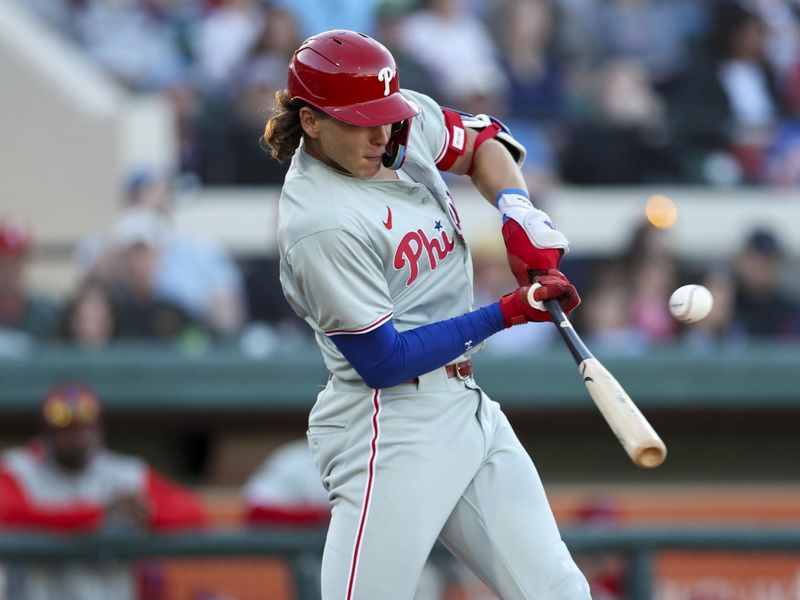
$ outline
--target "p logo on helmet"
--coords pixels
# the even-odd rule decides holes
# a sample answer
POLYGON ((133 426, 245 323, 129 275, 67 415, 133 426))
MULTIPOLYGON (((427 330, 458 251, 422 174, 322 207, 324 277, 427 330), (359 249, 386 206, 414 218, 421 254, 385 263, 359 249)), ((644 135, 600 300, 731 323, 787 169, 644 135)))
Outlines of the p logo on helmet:
POLYGON ((384 96, 388 96, 390 92, 390 81, 394 78, 395 74, 395 70, 390 67, 385 67, 379 71, 378 76, 378 80, 385 83, 385 87, 384 96))

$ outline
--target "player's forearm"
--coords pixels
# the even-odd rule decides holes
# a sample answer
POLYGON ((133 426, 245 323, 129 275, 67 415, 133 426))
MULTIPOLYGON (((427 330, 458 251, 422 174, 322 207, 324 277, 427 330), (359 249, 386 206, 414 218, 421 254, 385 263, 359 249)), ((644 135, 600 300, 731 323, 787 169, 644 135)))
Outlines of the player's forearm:
POLYGON ((487 141, 480 146, 476 152, 473 165, 472 182, 487 201, 494 206, 498 195, 501 191, 510 188, 527 190, 524 178, 518 166, 509 152, 502 143, 495 139, 487 141))
POLYGON ((498 302, 460 316, 421 326, 401 333, 397 331, 391 321, 367 333, 356 335, 331 335, 331 339, 367 385, 375 389, 391 387, 433 370, 448 363, 483 341, 488 337, 504 328, 504 317, 498 302))

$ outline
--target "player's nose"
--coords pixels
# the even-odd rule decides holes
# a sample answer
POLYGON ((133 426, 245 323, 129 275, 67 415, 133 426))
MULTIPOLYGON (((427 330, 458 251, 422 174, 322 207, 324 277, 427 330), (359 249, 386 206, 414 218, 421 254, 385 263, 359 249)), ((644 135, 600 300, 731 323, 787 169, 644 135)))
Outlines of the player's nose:
POLYGON ((375 145, 385 146, 388 142, 391 129, 391 125, 382 125, 380 126, 372 127, 370 133, 370 142, 375 145))

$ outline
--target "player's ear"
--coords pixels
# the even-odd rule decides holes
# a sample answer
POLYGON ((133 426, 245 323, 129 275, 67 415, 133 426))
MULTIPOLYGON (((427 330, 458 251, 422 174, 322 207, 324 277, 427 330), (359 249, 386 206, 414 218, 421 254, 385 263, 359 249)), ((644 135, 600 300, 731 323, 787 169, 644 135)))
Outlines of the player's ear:
POLYGON ((315 139, 319 137, 320 133, 321 114, 309 107, 303 106, 298 113, 301 126, 305 134, 311 138, 315 139))

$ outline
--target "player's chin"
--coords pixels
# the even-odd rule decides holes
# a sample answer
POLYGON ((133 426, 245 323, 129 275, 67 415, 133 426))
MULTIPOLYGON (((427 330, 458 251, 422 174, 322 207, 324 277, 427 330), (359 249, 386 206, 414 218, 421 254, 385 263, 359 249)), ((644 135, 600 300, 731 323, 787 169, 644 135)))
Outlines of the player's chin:
POLYGON ((364 158, 359 165, 359 169, 356 175, 361 178, 366 179, 370 179, 376 176, 379 172, 381 168, 381 158, 379 157, 375 159, 371 158, 364 158))

